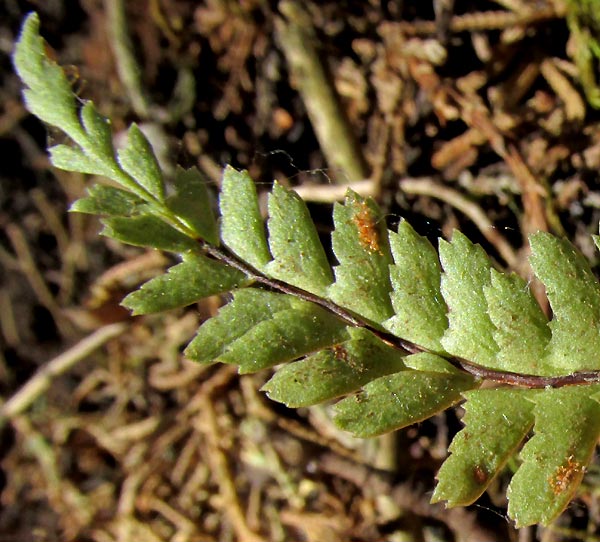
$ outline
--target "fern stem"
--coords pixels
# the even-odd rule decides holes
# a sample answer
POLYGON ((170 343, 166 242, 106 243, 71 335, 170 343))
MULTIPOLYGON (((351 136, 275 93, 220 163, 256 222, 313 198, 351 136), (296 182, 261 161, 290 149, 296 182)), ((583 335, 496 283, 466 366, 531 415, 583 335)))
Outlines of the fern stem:
POLYGON ((412 354, 426 351, 425 349, 411 342, 398 337, 357 316, 352 312, 338 305, 333 302, 302 289, 273 278, 267 277, 259 271, 239 259, 224 247, 217 247, 204 243, 203 248, 208 255, 244 273, 256 282, 276 291, 316 304, 339 317, 342 321, 352 326, 366 329, 370 331, 383 342, 407 354, 412 354))
MULTIPOLYGON (((401 338, 360 317, 335 303, 302 289, 273 278, 268 277, 253 267, 239 259, 224 246, 216 247, 200 240, 202 250, 210 257, 228 265, 242 272, 257 283, 275 291, 293 296, 302 300, 316 304, 335 315, 349 325, 367 330, 386 344, 406 354, 415 354, 430 351, 419 345, 401 338)), ((536 389, 551 387, 556 388, 567 386, 600 383, 600 371, 584 371, 558 376, 547 376, 519 373, 488 368, 456 356, 442 355, 450 364, 480 380, 487 380, 508 385, 536 389)))
POLYGON ((587 384, 596 384, 600 383, 600 371, 585 371, 572 373, 567 375, 555 376, 545 376, 526 374, 490 369, 473 363, 465 359, 459 358, 446 357, 445 359, 457 367, 480 379, 494 381, 499 383, 530 388, 558 388, 568 386, 587 384))

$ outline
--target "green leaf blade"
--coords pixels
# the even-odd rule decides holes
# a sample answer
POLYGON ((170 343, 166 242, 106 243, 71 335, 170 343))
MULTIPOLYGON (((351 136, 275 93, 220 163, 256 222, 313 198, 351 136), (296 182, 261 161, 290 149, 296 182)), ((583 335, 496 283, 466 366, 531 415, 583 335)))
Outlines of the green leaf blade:
POLYGON ((24 98, 29 111, 43 121, 64 131, 76 142, 81 141, 84 135, 80 125, 76 110, 73 92, 61 67, 53 61, 49 59, 45 52, 44 41, 39 34, 39 17, 33 13, 28 16, 23 24, 20 35, 17 41, 13 58, 16 70, 22 80, 29 88, 23 91, 24 98))
POLYGON ((391 290, 389 267, 391 260, 386 228, 380 212, 373 201, 364 199, 349 190, 344 205, 334 205, 334 219, 335 229, 332 235, 332 246, 339 264, 334 267, 335 281, 328 290, 328 296, 336 303, 380 324, 394 314, 389 295, 391 290))
POLYGON ((483 288, 490 319, 496 328, 493 333, 494 339, 499 348, 494 367, 501 370, 539 375, 555 375, 555 368, 545 361, 545 351, 551 336, 547 318, 534 298, 525 281, 516 275, 502 273, 492 270, 491 283, 483 288))
POLYGON ((441 340, 448 326, 447 308, 440 289, 441 277, 441 270, 437 253, 428 240, 418 235, 404 219, 399 225, 397 233, 390 232, 390 242, 394 263, 390 269, 390 276, 393 289, 391 299, 395 314, 385 323, 385 327, 396 335, 420 345, 434 352, 443 353, 444 349, 441 344, 441 340))
POLYGON ((160 202, 164 202, 165 196, 164 182, 161 170, 151 145, 146 137, 137 125, 133 124, 129 127, 128 136, 128 140, 126 146, 117 152, 118 160, 123 170, 141 187, 160 202))
POLYGON ((105 216, 132 216, 144 208, 146 202, 130 192, 110 186, 98 184, 94 184, 87 190, 88 195, 73 202, 69 210, 75 212, 105 216))
POLYGON ((530 258, 531 264, 536 274, 544 284, 553 310, 553 318, 550 324, 552 336, 547 349, 547 358, 543 361, 554 368, 555 373, 566 374, 576 371, 600 369, 600 287, 586 259, 568 241, 559 239, 543 232, 539 232, 531 236, 530 240, 532 253, 530 258))
POLYGON ((271 319, 261 322, 229 346, 219 358, 220 362, 238 364, 240 374, 251 373, 282 363, 294 360, 311 353, 347 340, 347 327, 338 320, 335 316, 314 304, 291 298, 291 308, 275 313, 271 319))
POLYGON ((200 326, 196 336, 185 350, 185 355, 196 362, 207 364, 215 362, 228 346, 261 322, 271 318, 276 313, 290 308, 290 298, 287 296, 251 288, 234 291, 233 300, 219 311, 218 315, 208 320, 200 326))
POLYGON ((285 404, 290 407, 297 407, 315 405, 354 391, 370 381, 384 375, 397 372, 405 368, 403 361, 404 356, 395 349, 385 345, 366 330, 358 328, 348 328, 351 339, 333 347, 281 368, 275 374, 262 388, 271 399, 285 404))
POLYGON ((472 244, 461 232, 455 231, 451 243, 440 240, 440 257, 444 271, 442 277, 441 290, 449 309, 449 326, 442 340, 442 345, 447 352, 485 366, 494 368, 498 348, 494 340, 495 327, 490 319, 483 289, 490 284, 490 272, 491 266, 486 254, 480 246, 472 244))
POLYGON ((472 503, 482 494, 515 451, 534 423, 533 403, 527 398, 537 392, 531 390, 513 389, 483 389, 466 392, 465 415, 462 421, 465 426, 454 438, 449 448, 451 455, 446 459, 437 475, 438 483, 432 497, 432 503, 444 500, 448 501, 448 506, 464 506, 472 503))
POLYGON ((219 198, 219 204, 221 215, 221 239, 228 248, 241 259, 259 270, 263 270, 268 262, 272 259, 268 246, 265 231, 265 227, 261 215, 255 185, 247 171, 238 171, 228 165, 223 172, 221 192, 219 198))
MULTIPOLYGON (((467 375, 449 372, 437 372, 413 370, 408 370, 385 376, 372 381, 363 387, 362 391, 335 404, 335 423, 341 428, 361 437, 372 437, 413 424, 428 418, 463 399, 461 393, 475 386, 473 379, 467 375)), ((438 357, 431 354, 416 354, 421 357, 438 357)), ((405 359, 408 365, 410 359, 412 355, 405 359)))
POLYGON ((316 305, 282 294, 273 294, 259 290, 240 290, 234 294, 234 301, 220 311, 219 315, 201 326, 195 338, 186 350, 186 354, 192 359, 205 363, 211 363, 216 361, 238 365, 240 373, 255 372, 282 362, 289 361, 348 340, 347 328, 335 316, 316 305))
POLYGON ((101 234, 131 245, 153 248, 178 253, 200 250, 198 244, 192 239, 155 216, 151 215, 142 215, 131 217, 112 217, 103 219, 104 228, 101 234))
POLYGON ((600 435, 600 404, 590 396, 599 392, 600 385, 591 386, 571 386, 555 389, 547 389, 533 397, 535 403, 534 412, 535 418, 534 435, 523 448, 521 455, 523 462, 510 483, 508 490, 509 506, 508 511, 518 528, 539 523, 547 525, 561 513, 571 500, 580 483, 600 435))
POLYGON ((333 278, 327 257, 305 203, 296 193, 275 183, 268 202, 269 212, 268 228, 269 234, 269 245, 273 260, 266 265, 265 272, 273 277, 318 295, 324 295, 327 287, 333 282, 333 278))
POLYGON ((168 197, 166 203, 168 208, 194 232, 202 239, 215 246, 219 244, 219 235, 217 223, 212 208, 212 201, 205 182, 197 168, 194 167, 186 170, 178 166, 173 182, 174 194, 168 197))
POLYGON ((98 113, 91 101, 85 103, 80 113, 81 122, 88 136, 90 145, 93 145, 95 151, 109 161, 114 162, 114 149, 112 139, 112 132, 109 121, 98 113))
POLYGON ((246 278, 242 273, 221 263, 196 254, 186 254, 183 262, 170 268, 166 274, 157 277, 145 283, 136 291, 125 297, 121 304, 132 311, 134 315, 154 313, 173 309, 190 305, 206 297, 226 292, 244 285, 246 278))
POLYGON ((91 158, 78 148, 62 144, 59 144, 48 149, 50 156, 51 163, 56 167, 63 170, 77 172, 91 175, 110 176, 109 172, 103 164, 91 158))

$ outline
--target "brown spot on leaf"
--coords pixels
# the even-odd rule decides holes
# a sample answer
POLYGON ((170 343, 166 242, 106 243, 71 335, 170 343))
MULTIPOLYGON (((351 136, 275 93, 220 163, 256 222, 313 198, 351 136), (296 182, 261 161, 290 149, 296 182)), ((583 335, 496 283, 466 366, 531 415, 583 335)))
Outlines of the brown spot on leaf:
POLYGON ((361 207, 359 212, 354 216, 353 221, 358 230, 360 242, 368 251, 381 253, 380 247, 379 232, 371 210, 366 202, 360 202, 361 207))
POLYGON ((341 361, 347 361, 348 355, 348 353, 345 347, 341 345, 334 345, 332 348, 333 354, 336 360, 341 361))
POLYGON ((582 464, 574 459, 573 455, 570 455, 567 459, 566 465, 562 465, 558 467, 553 475, 549 477, 549 483, 555 495, 559 495, 567 490, 577 475, 579 473, 583 472, 585 468, 582 464))
POLYGON ((487 482, 489 476, 485 468, 479 465, 476 465, 473 469, 473 476, 476 482, 481 485, 487 482))

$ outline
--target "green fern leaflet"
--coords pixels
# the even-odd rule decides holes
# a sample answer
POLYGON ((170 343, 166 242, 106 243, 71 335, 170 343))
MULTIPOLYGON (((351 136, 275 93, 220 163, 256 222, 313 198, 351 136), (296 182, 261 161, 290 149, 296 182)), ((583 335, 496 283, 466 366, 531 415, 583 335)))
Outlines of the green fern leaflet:
POLYGON ((375 203, 352 192, 333 211, 332 247, 337 263, 332 268, 302 199, 277 183, 269 196, 267 223, 261 217, 254 183, 247 173, 226 167, 217 204, 196 169, 178 170, 168 186, 147 140, 137 126, 130 127, 127 147, 115 152, 109 122, 98 114, 91 101, 79 108, 61 68, 45 56, 37 15, 26 20, 13 58, 25 87, 24 96, 29 111, 65 133, 72 143, 48 149, 54 165, 62 169, 103 176, 113 183, 91 186, 86 197, 75 202, 71 210, 103 216, 103 234, 123 242, 173 252, 181 262, 126 297, 123 304, 139 315, 190 305, 209 295, 232 292, 232 301, 201 326, 185 352, 189 358, 205 364, 217 362, 235 364, 243 374, 278 366, 264 390, 272 399, 294 407, 334 400, 336 424, 364 438, 403 428, 464 401, 464 426, 450 446, 450 455, 439 472, 433 501, 447 501, 449 506, 467 505, 477 499, 510 459, 518 466, 508 489, 509 513, 518 526, 551 522, 565 508, 576 491, 594 451, 600 430, 600 288, 586 259, 569 243, 542 232, 531 236, 531 266, 546 288, 554 317, 549 321, 520 277, 495 271, 483 249, 456 231, 451 241, 440 241, 439 252, 403 221, 396 232, 387 231, 375 203), (486 379, 497 385, 479 389, 486 379))

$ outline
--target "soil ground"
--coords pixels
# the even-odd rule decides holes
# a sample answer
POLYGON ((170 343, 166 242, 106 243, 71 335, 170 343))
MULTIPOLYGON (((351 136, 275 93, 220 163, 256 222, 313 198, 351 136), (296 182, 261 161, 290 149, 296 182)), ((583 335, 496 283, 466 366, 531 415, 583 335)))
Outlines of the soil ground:
POLYGON ((51 53, 66 67, 78 97, 95 102, 119 135, 132 120, 142 125, 162 152, 165 167, 198 165, 208 181, 218 186, 222 165, 247 168, 265 191, 274 178, 301 191, 323 233, 330 231, 332 202, 343 194, 346 184, 377 199, 392 229, 403 216, 430 238, 449 237, 456 227, 486 248, 501 266, 527 276, 527 234, 541 229, 569 237, 595 264, 598 260, 590 234, 597 233, 600 211, 597 171, 600 164, 600 115, 588 102, 593 90, 583 74, 562 5, 521 0, 405 2, 366 1, 280 2, 265 0, 128 0, 125 21, 138 69, 127 71, 118 47, 128 43, 115 29, 119 0, 0 1, 0 321, 1 325, 0 394, 4 402, 20 391, 26 400, 0 427, 0 542, 53 542, 368 541, 535 541, 600 540, 599 468, 593 463, 575 500, 553 525, 516 530, 506 516, 506 476, 501 476, 477 503, 461 510, 429 505, 435 475, 460 424, 460 407, 396 434, 367 442, 336 431, 325 408, 290 410, 269 401, 258 391, 269 375, 238 376, 233 367, 194 365, 180 354, 199 324, 219 308, 217 298, 161 316, 132 317, 117 304, 123 295, 168 266, 166 257, 102 240, 97 219, 65 212, 92 180, 51 168, 44 149, 62 138, 29 115, 21 103, 19 82, 9 59, 21 20, 28 11, 37 10, 51 53), (25 388, 37 372, 66 351, 65 371, 49 378, 40 389, 25 388), (317 125, 339 122, 327 138, 317 125), (309 82, 321 70, 324 77, 316 87, 309 82), (338 98, 334 109, 320 90, 338 98))

